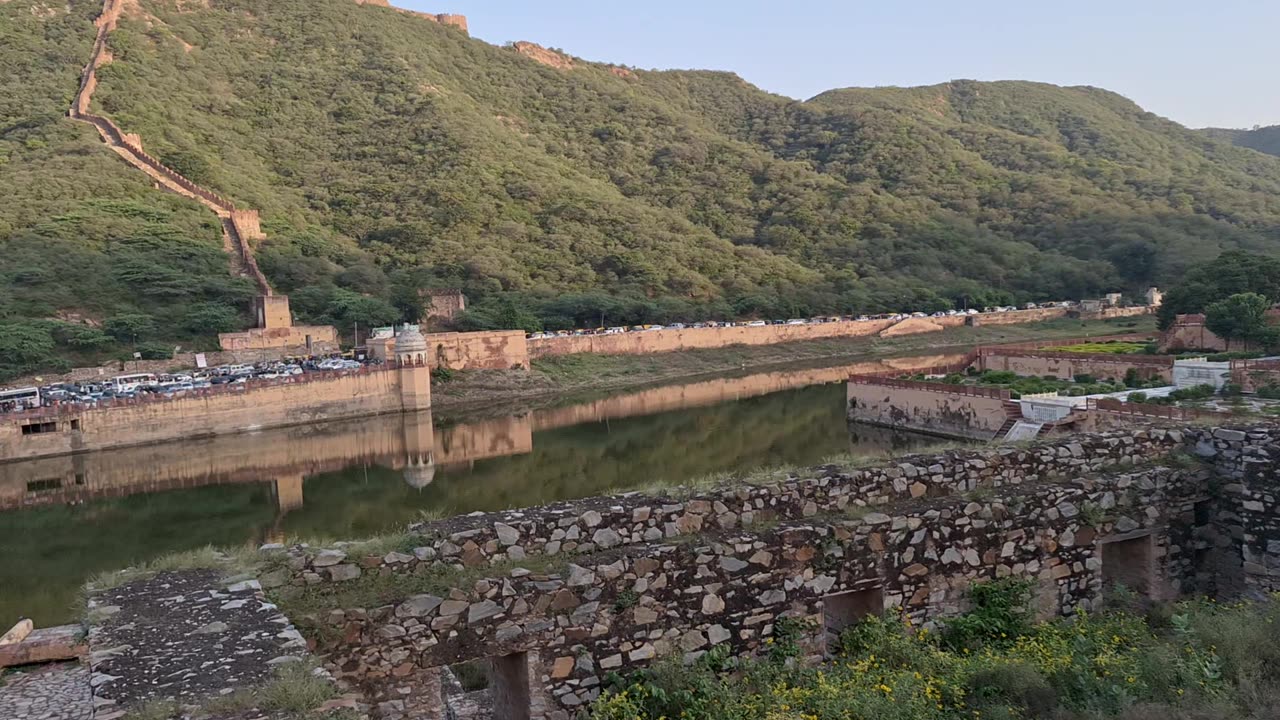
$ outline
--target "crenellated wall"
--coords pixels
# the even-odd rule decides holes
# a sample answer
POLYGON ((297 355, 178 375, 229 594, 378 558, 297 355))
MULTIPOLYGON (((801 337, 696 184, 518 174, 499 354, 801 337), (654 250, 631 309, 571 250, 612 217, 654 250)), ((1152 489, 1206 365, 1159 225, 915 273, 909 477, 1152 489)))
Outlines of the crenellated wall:
POLYGON ((315 631, 335 675, 371 694, 381 718, 442 717, 437 668, 463 660, 494 658, 495 695, 539 720, 566 720, 597 695, 604 674, 638 669, 665 655, 692 658, 719 644, 745 656, 762 651, 783 616, 811 622, 805 644, 813 657, 821 654, 827 637, 867 614, 894 609, 923 624, 963 610, 972 583, 1007 576, 1032 579, 1041 617, 1096 609, 1107 586, 1119 584, 1155 600, 1195 591, 1224 596, 1280 590, 1280 509, 1272 496, 1280 463, 1280 430, 1264 427, 1249 429, 1134 430, 1079 438, 1025 449, 1001 448, 902 458, 881 467, 845 471, 829 466, 770 485, 725 486, 689 497, 618 496, 434 522, 414 528, 421 546, 380 556, 349 557, 345 549, 266 549, 288 554, 285 566, 261 579, 286 606, 292 593, 363 582, 370 576, 437 577, 435 592, 406 593, 381 607, 336 607, 317 616, 291 618, 315 631), (476 568, 498 564, 490 577, 446 588, 449 568, 476 568), (1173 452, 1199 455, 1203 464, 1172 457, 1173 452))

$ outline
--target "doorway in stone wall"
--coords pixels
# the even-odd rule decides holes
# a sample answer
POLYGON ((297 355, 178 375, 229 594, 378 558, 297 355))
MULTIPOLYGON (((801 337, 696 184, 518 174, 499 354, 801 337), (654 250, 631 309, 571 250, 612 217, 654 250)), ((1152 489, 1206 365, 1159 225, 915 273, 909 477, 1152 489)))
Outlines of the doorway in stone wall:
POLYGON ((1149 533, 1134 537, 1102 541, 1099 546, 1102 565, 1103 597, 1108 604, 1132 601, 1144 603, 1152 599, 1155 590, 1154 539, 1149 533))
POLYGON ((507 655, 470 661, 449 666, 443 674, 442 692, 449 720, 531 720, 532 695, 531 690, 530 656, 526 653, 514 653, 507 655))
POLYGON ((834 655, 839 651, 841 632, 866 618, 883 612, 883 590, 879 587, 844 592, 823 596, 823 645, 827 655, 834 655))

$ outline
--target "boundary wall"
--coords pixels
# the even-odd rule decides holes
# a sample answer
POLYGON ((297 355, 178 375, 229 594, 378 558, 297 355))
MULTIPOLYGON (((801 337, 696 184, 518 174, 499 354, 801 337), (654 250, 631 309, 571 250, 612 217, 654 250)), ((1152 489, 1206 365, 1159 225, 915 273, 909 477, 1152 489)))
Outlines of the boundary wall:
POLYGON ((1274 493, 1280 461, 1280 429, 1269 427, 1128 430, 1022 449, 1000 448, 903 458, 882 467, 845 471, 831 466, 815 468, 816 477, 790 478, 774 484, 725 486, 688 497, 651 497, 635 493, 521 510, 462 517, 411 527, 422 546, 381 556, 349 557, 345 548, 265 548, 285 554, 286 562, 260 580, 287 605, 290 592, 320 593, 327 584, 358 582, 365 574, 404 576, 495 564, 494 575, 435 594, 408 595, 379 607, 337 608, 295 621, 316 630, 335 677, 365 690, 382 718, 443 718, 445 713, 438 691, 440 667, 465 660, 494 659, 496 693, 533 720, 566 720, 597 696, 605 673, 633 671, 671 654, 690 660, 719 644, 744 657, 764 652, 781 617, 810 621, 814 630, 802 641, 813 659, 823 654, 828 639, 865 615, 894 609, 925 625, 967 608, 967 590, 972 583, 1010 575, 1034 581, 1037 612, 1044 617, 1096 610, 1107 586, 1121 583, 1154 600, 1197 591, 1225 598, 1280 590, 1280 507, 1274 493), (1194 453, 1204 464, 1163 468, 1159 461, 1173 452, 1194 453), (538 573, 520 569, 525 558, 558 555, 562 562, 538 573))
POLYGON ((1008 390, 942 384, 860 376, 849 377, 847 388, 847 414, 850 421, 956 438, 989 441, 1001 435, 1002 430, 1007 431, 1011 420, 1021 415, 1008 390))
MULTIPOLYGON (((719 348, 735 345, 764 345, 821 339, 878 336, 885 337, 936 332, 955 327, 1024 324, 1065 317, 1075 312, 1064 307, 964 316, 909 318, 899 321, 889 320, 845 321, 804 325, 779 325, 670 329, 615 334, 556 337, 529 340, 529 354, 532 359, 550 356, 583 353, 608 355, 651 354, 697 349, 719 348)), ((1152 309, 1143 307, 1118 309, 1080 316, 1087 319, 1148 315, 1152 309)))
POLYGON ((1041 350, 1024 350, 996 347, 985 347, 978 350, 977 365, 979 370, 1011 371, 1019 375, 1038 377, 1050 376, 1069 381, 1077 375, 1090 375, 1100 379, 1123 380, 1131 369, 1142 379, 1159 378, 1171 384, 1175 358, 1134 355, 1117 355, 1056 352, 1041 350))
POLYGON ((332 420, 418 410, 419 386, 431 379, 429 366, 405 366, 338 374, 314 375, 222 386, 169 399, 138 399, 119 401, 93 408, 74 404, 0 416, 0 462, 163 442, 177 438, 188 439, 245 432, 274 427, 320 423, 332 420))

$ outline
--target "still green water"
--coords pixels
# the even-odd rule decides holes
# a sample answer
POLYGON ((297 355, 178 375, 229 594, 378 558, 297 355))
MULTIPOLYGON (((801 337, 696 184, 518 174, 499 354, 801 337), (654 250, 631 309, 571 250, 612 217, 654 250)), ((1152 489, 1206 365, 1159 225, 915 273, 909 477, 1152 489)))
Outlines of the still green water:
MULTIPOLYGON (((850 428, 844 418, 844 384, 826 384, 699 406, 645 413, 646 402, 635 402, 634 415, 562 424, 586 405, 469 424, 438 425, 434 430, 435 456, 441 459, 425 487, 414 487, 395 454, 380 460, 383 426, 372 421, 325 431, 322 448, 350 447, 349 458, 335 461, 342 467, 311 474, 305 458, 298 461, 304 481, 289 492, 276 484, 282 470, 262 466, 261 450, 245 451, 245 468, 200 477, 196 443, 178 444, 148 452, 147 460, 124 454, 78 461, 74 483, 89 482, 83 492, 72 486, 54 497, 26 497, 28 507, 0 512, 0 626, 29 615, 41 626, 69 621, 79 588, 89 576, 170 553, 210 545, 221 546, 359 537, 402 528, 425 513, 461 513, 526 506, 640 486, 675 483, 712 473, 741 472, 781 464, 815 464, 836 453, 880 455, 929 443, 929 438, 864 427, 850 428), (156 491, 146 483, 163 470, 193 487, 156 491), (109 476, 111 488, 93 489, 94 478, 109 476), (489 427, 495 423, 505 430, 497 434, 489 427)), ((248 435, 208 450, 217 459, 237 457, 233 443, 263 443, 248 435)), ((275 445, 316 441, 291 430, 290 440, 266 439, 275 445)), ((29 482, 36 466, 24 477, 21 463, 8 466, 9 476, 29 482)), ((386 433, 399 432, 400 425, 387 425, 386 433)))

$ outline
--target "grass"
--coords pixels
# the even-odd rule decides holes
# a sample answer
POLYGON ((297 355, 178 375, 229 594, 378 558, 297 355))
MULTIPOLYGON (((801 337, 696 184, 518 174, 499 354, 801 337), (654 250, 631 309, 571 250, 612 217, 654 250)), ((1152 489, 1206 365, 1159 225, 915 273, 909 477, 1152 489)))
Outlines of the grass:
POLYGON ((1044 351, 1089 354, 1135 354, 1145 352, 1149 343, 1135 342, 1113 341, 1111 342, 1100 342, 1043 348, 1044 351))
POLYGON ((521 561, 508 561, 487 564, 472 568, 449 566, 437 567, 413 574, 367 572, 353 580, 337 583, 323 583, 307 587, 285 586, 268 593, 285 614, 299 626, 322 636, 326 630, 313 619, 333 609, 370 608, 396 603, 414 595, 429 594, 444 596, 453 588, 469 588, 481 579, 506 577, 512 569, 521 568, 536 574, 564 574, 572 561, 573 553, 561 553, 553 556, 533 555, 521 561))
POLYGON ((268 561, 266 556, 249 546, 241 546, 221 549, 208 546, 198 549, 165 555, 129 568, 99 574, 88 580, 87 589, 93 591, 112 589, 134 581, 151 577, 161 572, 203 569, 222 570, 225 577, 252 576, 268 561))
POLYGON ((229 716, 254 711, 277 713, 289 718, 305 718, 322 717, 333 720, 349 716, 350 711, 340 710, 317 716, 314 710, 337 695, 336 687, 322 674, 317 672, 318 667, 313 661, 298 661, 278 665, 269 681, 257 687, 242 689, 228 695, 206 699, 199 703, 199 713, 193 713, 171 700, 155 700, 131 708, 123 720, 163 720, 196 714, 207 714, 215 716, 229 716))

